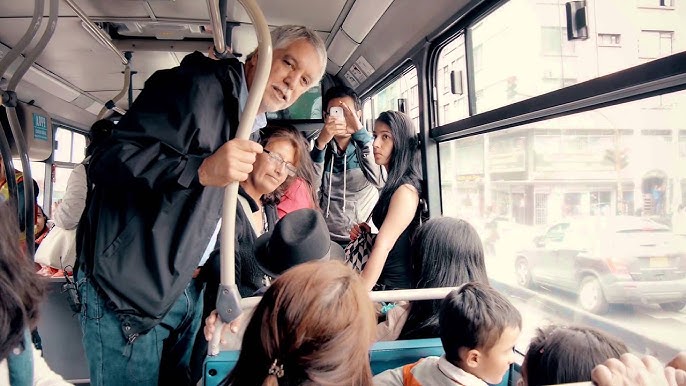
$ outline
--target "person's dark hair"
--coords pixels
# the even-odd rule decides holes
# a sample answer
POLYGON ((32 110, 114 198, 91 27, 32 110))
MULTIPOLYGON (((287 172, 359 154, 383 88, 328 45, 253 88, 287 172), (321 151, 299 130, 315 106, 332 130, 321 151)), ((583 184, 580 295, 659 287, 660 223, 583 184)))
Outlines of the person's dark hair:
MULTIPOLYGON (((414 288, 427 288, 456 287, 469 282, 477 282, 489 284, 485 265, 483 248, 478 233, 469 223, 463 220, 449 217, 433 218, 418 228, 413 241, 412 250, 415 271, 413 281, 414 288)), ((403 327, 399 339, 414 339, 439 337, 439 311, 441 307, 441 300, 412 301, 407 321, 403 327)))
POLYGON ((0 205, 0 300, 0 352, 0 361, 7 358, 11 350, 19 346, 23 339, 25 331, 35 327, 38 317, 39 303, 42 297, 44 289, 39 277, 35 274, 33 265, 21 251, 19 237, 19 229, 16 217, 16 211, 6 202, 0 205))
POLYGON ((313 162, 308 151, 308 144, 306 139, 294 126, 287 124, 280 124, 277 126, 267 126, 261 133, 260 144, 265 147, 269 141, 273 139, 286 139, 290 141, 295 149, 295 159, 297 160, 295 166, 297 170, 295 177, 288 176, 285 182, 278 187, 274 192, 264 195, 262 199, 264 204, 271 204, 278 205, 285 192, 288 188, 297 178, 301 178, 307 185, 313 200, 312 205, 314 209, 319 209, 317 197, 317 192, 314 187, 314 182, 316 178, 316 174, 313 162))
POLYGON ((372 376, 368 352, 374 338, 376 323, 372 304, 358 274, 337 261, 318 261, 300 264, 286 271, 273 282, 256 308, 244 334, 241 352, 235 367, 222 384, 247 386, 346 385, 372 385, 372 376))
POLYGON ((358 95, 351 87, 343 86, 335 86, 328 89, 324 95, 322 99, 322 111, 327 111, 329 102, 334 99, 339 98, 350 97, 353 101, 355 110, 362 110, 362 105, 360 99, 358 95))
POLYGON ((439 314, 440 336, 447 360, 454 364, 460 363, 459 352, 460 348, 488 350, 494 346, 508 327, 521 329, 522 321, 519 311, 500 293, 486 284, 471 282, 464 285, 459 289, 450 292, 443 301, 439 314))
POLYGON ((116 125, 111 121, 106 119, 102 119, 97 121, 92 125, 88 134, 89 143, 86 149, 86 156, 92 155, 96 148, 106 141, 111 135, 116 125))
POLYGON ((401 112, 395 111, 387 111, 380 114, 376 121, 389 125, 393 139, 393 150, 389 161, 388 170, 388 176, 384 186, 380 193, 378 201, 373 210, 375 219, 380 214, 382 218, 385 218, 392 196, 398 188, 404 184, 409 184, 415 188, 421 198, 421 182, 422 176, 420 164, 420 156, 418 139, 415 127, 410 117, 401 112))
POLYGON ((522 374, 527 385, 532 386, 591 381, 591 370, 598 364, 603 362, 610 358, 618 358, 629 350, 624 343, 600 331, 587 327, 569 326, 549 326, 537 329, 537 333, 531 342, 523 364, 523 370, 522 374))

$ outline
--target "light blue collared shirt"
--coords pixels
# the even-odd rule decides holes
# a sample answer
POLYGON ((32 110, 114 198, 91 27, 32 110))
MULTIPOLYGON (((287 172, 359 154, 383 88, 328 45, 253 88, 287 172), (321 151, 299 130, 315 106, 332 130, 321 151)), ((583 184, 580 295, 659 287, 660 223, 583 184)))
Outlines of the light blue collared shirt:
MULTIPOLYGON (((221 226, 221 217, 218 222, 207 246, 202 256, 199 266, 203 266, 209 258, 213 250, 217 240, 221 226)), ((241 80, 241 86, 239 96, 239 103, 240 113, 242 114, 247 103, 248 95, 248 90, 245 75, 244 71, 241 80)), ((265 113, 261 113, 256 115, 253 127, 251 133, 254 133, 265 127, 267 123, 265 113)))

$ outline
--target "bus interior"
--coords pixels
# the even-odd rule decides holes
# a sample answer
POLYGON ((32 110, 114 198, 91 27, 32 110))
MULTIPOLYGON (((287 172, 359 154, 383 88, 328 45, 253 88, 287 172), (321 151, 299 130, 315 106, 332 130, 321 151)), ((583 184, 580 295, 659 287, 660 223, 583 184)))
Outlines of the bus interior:
MULTIPOLYGON (((353 88, 363 100, 363 124, 370 132, 380 111, 399 110, 409 114, 417 128, 421 145, 424 199, 428 217, 456 216, 470 222, 482 235, 491 285, 507 296, 521 311, 524 323, 517 349, 520 358, 502 384, 516 385, 520 363, 536 328, 552 323, 572 323, 595 327, 621 339, 637 354, 651 354, 666 362, 686 346, 686 168, 686 5, 676 0, 428 0, 420 3, 412 0, 258 0, 270 26, 299 24, 313 28, 326 43, 328 58, 325 77, 288 110, 267 115, 268 121, 291 123, 312 140, 323 126, 321 94, 335 84, 353 88), (640 219, 642 227, 629 225, 640 219)), ((2 74, 0 89, 3 93, 2 126, 10 144, 14 169, 28 171, 9 124, 11 99, 15 97, 33 179, 39 183, 38 201, 48 216, 63 194, 71 169, 83 160, 88 128, 102 116, 116 121, 126 112, 155 71, 176 66, 194 50, 207 54, 214 45, 212 10, 219 6, 225 46, 242 61, 257 45, 254 29, 240 2, 233 0, 126 0, 29 0, 0 2, 0 60, 7 56, 33 26, 34 37, 2 74), (21 79, 12 79, 36 46, 40 51, 21 79), (42 49, 39 41, 53 19, 56 25, 42 49), (11 85, 17 94, 5 93, 11 85)), ((76 385, 90 382, 78 322, 61 290, 65 278, 53 277, 39 324, 45 358, 51 368, 76 385)), ((439 339, 378 343, 370 352, 374 372, 442 353, 439 339)), ((204 385, 215 385, 225 376, 237 358, 237 352, 223 352, 206 363, 204 385)))

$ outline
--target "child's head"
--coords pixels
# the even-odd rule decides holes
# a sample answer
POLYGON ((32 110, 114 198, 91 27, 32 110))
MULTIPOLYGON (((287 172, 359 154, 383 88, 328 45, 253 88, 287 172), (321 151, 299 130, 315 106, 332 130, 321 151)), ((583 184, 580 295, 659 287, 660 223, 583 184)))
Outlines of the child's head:
POLYGON ((522 367, 522 384, 530 386, 590 381, 592 369, 598 364, 603 362, 610 358, 617 358, 628 350, 624 343, 599 331, 585 327, 548 326, 537 330, 537 335, 532 339, 522 367))
POLYGON ((452 292, 444 299, 440 312, 441 339, 448 361, 488 383, 495 384, 500 383, 510 364, 514 362, 514 346, 521 330, 521 316, 515 307, 504 297, 488 285, 471 282, 452 292))

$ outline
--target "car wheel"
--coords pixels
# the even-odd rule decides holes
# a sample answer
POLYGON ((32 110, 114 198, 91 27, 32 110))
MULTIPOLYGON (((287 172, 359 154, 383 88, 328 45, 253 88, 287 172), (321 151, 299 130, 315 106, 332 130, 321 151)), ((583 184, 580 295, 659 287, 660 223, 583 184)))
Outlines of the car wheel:
POLYGON ((533 281, 531 277, 531 274, 528 263, 525 258, 519 258, 515 266, 515 271, 517 279, 517 283, 523 287, 532 288, 534 287, 533 281))
POLYGON ((659 304, 662 309, 666 311, 677 312, 678 312, 683 309, 686 305, 686 301, 678 301, 674 302, 662 303, 659 304))
POLYGON ((582 281, 579 290, 579 295, 578 300, 581 308, 592 313, 602 314, 608 311, 608 304, 604 296, 600 282, 595 276, 587 276, 582 281))

